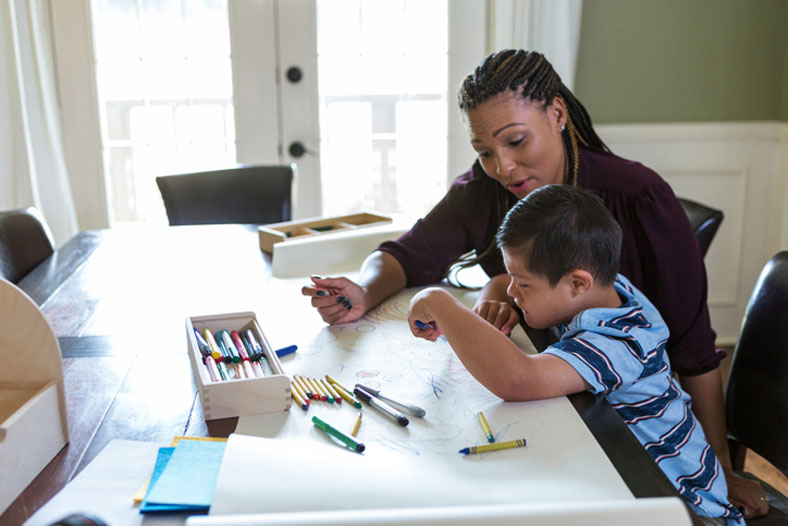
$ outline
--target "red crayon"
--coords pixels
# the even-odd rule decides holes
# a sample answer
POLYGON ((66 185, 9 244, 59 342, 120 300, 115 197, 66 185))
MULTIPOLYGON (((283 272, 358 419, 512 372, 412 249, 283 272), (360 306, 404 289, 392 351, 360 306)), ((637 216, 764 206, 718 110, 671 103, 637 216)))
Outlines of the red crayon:
POLYGON ((216 363, 212 356, 206 356, 204 359, 204 363, 207 369, 212 382, 216 382, 220 381, 220 374, 216 363))

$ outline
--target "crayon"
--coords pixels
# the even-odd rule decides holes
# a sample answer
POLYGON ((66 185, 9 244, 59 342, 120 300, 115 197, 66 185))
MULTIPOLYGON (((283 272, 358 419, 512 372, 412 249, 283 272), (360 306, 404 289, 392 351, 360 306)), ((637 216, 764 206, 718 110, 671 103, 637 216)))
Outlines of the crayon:
POLYGON ((263 377, 266 375, 265 374, 262 368, 258 362, 250 361, 251 365, 256 377, 263 377))
POLYGON ((495 438, 482 411, 477 414, 477 418, 481 427, 483 431, 487 436, 488 442, 492 443, 495 442, 495 438))
POLYGON ((254 341, 252 331, 248 330, 242 335, 243 341, 247 347, 247 351, 250 356, 251 360, 258 361, 262 355, 261 350, 259 353, 252 343, 254 341))
POLYGON ((360 411, 357 416, 357 418, 352 429, 351 434, 354 438, 356 436, 360 426, 362 418, 362 414, 360 411))
POLYGON ((251 359, 240 337, 239 333, 234 329, 230 334, 232 340, 241 358, 241 360, 248 361, 251 359))
POLYGON ((336 380, 327 374, 326 373, 325 377, 329 382, 341 388, 350 394, 351 390, 341 384, 336 380))
POLYGON ((245 379, 248 377, 247 376, 243 368, 242 368, 240 363, 233 364, 233 366, 235 373, 236 379, 245 379))
POLYGON ((294 380, 299 386, 307 397, 308 398, 312 398, 312 393, 311 389, 308 385, 303 379, 303 378, 297 375, 294 375, 294 380))
POLYGON ((325 433, 336 438, 341 441, 349 447, 359 453, 363 452, 365 448, 364 444, 356 442, 354 439, 346 435, 320 419, 316 416, 312 416, 312 420, 314 425, 319 429, 325 433))
POLYGON ((217 333, 216 340, 215 340, 220 351, 222 356, 222 361, 226 364, 232 363, 232 357, 225 345, 223 340, 217 333))
POLYGON ((360 387, 367 392, 389 404, 398 407, 419 418, 423 418, 426 414, 426 412, 423 408, 397 400, 383 394, 378 390, 373 389, 363 385, 364 384, 356 384, 356 387, 360 387))
POLYGON ((403 427, 408 425, 409 421, 406 416, 400 413, 395 409, 359 387, 355 387, 354 392, 358 397, 394 420, 403 427))
POLYGON ((332 386, 342 398, 343 398, 349 403, 360 409, 362 406, 361 402, 348 392, 337 384, 332 384, 332 386))
POLYGON ((497 450, 524 447, 526 446, 526 439, 513 440, 505 442, 501 442, 470 447, 459 450, 459 453, 467 454, 474 454, 497 450))
POLYGON ((276 349, 275 353, 278 357, 282 357, 292 353, 296 352, 297 348, 297 345, 291 345, 277 350, 276 349))
POLYGON ((292 382, 291 380, 291 390, 295 391, 301 399, 303 403, 305 403, 308 407, 310 404, 309 398, 306 395, 301 388, 298 383, 293 380, 292 382))
POLYGON ((296 388, 296 384, 291 384, 291 394, 293 398, 300 407, 304 410, 308 410, 308 405, 305 400, 299 394, 296 388))
POLYGON ((218 345, 209 329, 205 328, 203 332, 205 339, 208 343, 211 350, 211 354, 215 361, 223 360, 223 356, 218 345))
POLYGON ((435 329, 434 325, 430 323, 426 323, 419 320, 415 320, 414 323, 420 330, 435 329))
POLYGON ((322 400, 326 400, 330 403, 334 403, 334 399, 332 395, 326 390, 324 386, 318 378, 312 378, 312 380, 320 392, 322 400))
POLYGON ((341 403, 342 399, 338 393, 328 381, 318 378, 316 380, 320 383, 320 384, 333 398, 338 404, 341 403))
POLYGON ((320 389, 317 387, 313 380, 309 377, 301 377, 310 387, 312 391, 314 399, 319 400, 326 401, 327 397, 321 393, 320 389))

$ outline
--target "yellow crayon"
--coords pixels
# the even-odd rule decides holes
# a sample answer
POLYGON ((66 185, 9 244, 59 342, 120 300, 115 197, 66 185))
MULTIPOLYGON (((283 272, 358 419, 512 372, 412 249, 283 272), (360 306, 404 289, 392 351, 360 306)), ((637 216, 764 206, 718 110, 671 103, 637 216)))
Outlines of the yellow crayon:
POLYGON ((332 386, 340 396, 346 400, 349 403, 353 405, 357 408, 361 408, 362 406, 361 402, 348 392, 337 384, 333 384, 332 386))
POLYGON ((360 426, 362 417, 362 413, 360 412, 359 412, 351 433, 351 435, 355 437, 356 436, 360 426))
POLYGON ((334 399, 327 391, 321 383, 318 378, 310 378, 320 393, 321 397, 321 400, 327 401, 330 403, 334 403, 334 399))
POLYGON ((303 377, 306 382, 312 387, 313 395, 316 399, 324 401, 327 400, 327 397, 315 383, 314 379, 307 377, 303 377))
POLYGON ((291 390, 296 392, 300 398, 301 398, 304 403, 309 404, 309 399, 303 391, 299 384, 294 381, 291 381, 291 390))
POLYGON ((325 377, 329 382, 335 386, 337 386, 349 393, 353 391, 348 389, 341 384, 336 380, 329 375, 327 374, 326 373, 325 377))
POLYGON ((468 454, 474 454, 498 450, 523 447, 526 447, 526 439, 513 440, 509 441, 470 447, 459 450, 459 453, 468 454))
POLYGON ((333 403, 335 401, 339 403, 341 399, 336 391, 332 388, 328 382, 319 378, 314 379, 322 389, 323 388, 326 392, 329 403, 333 403))
POLYGON ((291 387, 291 394, 297 405, 303 409, 306 410, 308 409, 308 405, 305 401, 304 399, 300 398, 300 396, 294 387, 291 387))
POLYGON ((477 416, 479 423, 483 431, 487 435, 488 442, 492 443, 495 442, 495 438, 491 431, 491 430, 485 417, 482 412, 478 412, 477 416))
POLYGON ((302 377, 298 375, 294 375, 294 381, 297 383, 308 399, 312 398, 312 393, 311 389, 307 384, 302 377))

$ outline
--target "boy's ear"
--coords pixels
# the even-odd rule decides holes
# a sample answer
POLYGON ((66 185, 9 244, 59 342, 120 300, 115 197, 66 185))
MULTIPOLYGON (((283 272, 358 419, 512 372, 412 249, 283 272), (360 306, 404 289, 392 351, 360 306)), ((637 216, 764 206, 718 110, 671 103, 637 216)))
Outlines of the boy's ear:
POLYGON ((568 273, 570 285, 573 295, 580 295, 586 293, 593 287, 594 281, 593 275, 588 271, 581 269, 576 269, 568 273))

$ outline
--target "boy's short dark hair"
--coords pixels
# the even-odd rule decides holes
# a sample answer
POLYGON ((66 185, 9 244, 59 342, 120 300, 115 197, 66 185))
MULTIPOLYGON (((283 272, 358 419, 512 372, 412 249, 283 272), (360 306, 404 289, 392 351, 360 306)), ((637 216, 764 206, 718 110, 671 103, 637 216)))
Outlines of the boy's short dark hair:
POLYGON ((567 273, 577 268, 589 271, 601 285, 611 285, 618 273, 622 238, 621 228, 599 198, 587 190, 563 184, 555 184, 538 188, 517 203, 510 209, 502 223, 496 237, 500 249, 522 250, 521 254, 527 257, 527 267, 530 272, 547 278, 551 286, 556 286, 567 273))

